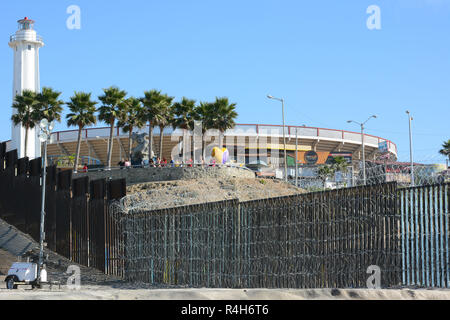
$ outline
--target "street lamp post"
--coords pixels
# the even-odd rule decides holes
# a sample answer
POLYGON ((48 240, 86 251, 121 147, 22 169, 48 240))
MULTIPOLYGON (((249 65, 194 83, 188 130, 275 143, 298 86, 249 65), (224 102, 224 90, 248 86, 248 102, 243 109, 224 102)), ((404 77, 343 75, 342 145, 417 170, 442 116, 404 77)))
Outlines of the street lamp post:
POLYGON ((296 128, 296 147, 295 162, 296 160, 295 168, 296 172, 295 179, 295 184, 297 188, 298 186, 298 174, 299 176, 298 169, 299 169, 298 166, 298 128, 296 128))
POLYGON ((40 233, 40 246, 38 267, 37 274, 37 278, 40 283, 41 270, 43 266, 44 245, 45 235, 45 196, 46 192, 47 158, 47 144, 49 140, 51 135, 51 131, 53 130, 54 126, 53 122, 49 123, 47 119, 43 119, 40 123, 40 132, 39 137, 40 141, 44 143, 44 154, 43 158, 42 179, 41 210, 40 233))
POLYGON ((287 160, 286 140, 285 131, 285 126, 284 107, 284 99, 280 98, 276 98, 270 95, 266 96, 270 99, 277 100, 281 102, 282 104, 282 109, 283 127, 283 132, 284 150, 284 158, 285 176, 285 181, 288 182, 287 160))
POLYGON ((366 170, 365 151, 365 138, 364 133, 365 125, 369 120, 373 118, 377 118, 377 116, 375 115, 370 116, 365 122, 361 123, 353 120, 346 121, 349 123, 355 123, 359 125, 360 125, 361 129, 362 149, 362 153, 363 169, 363 182, 365 186, 367 182, 366 174, 366 170))
POLYGON ((410 149, 410 153, 411 171, 411 186, 414 186, 415 184, 414 175, 414 171, 413 152, 412 133, 412 122, 413 118, 410 113, 409 111, 406 111, 409 121, 409 131, 410 149))

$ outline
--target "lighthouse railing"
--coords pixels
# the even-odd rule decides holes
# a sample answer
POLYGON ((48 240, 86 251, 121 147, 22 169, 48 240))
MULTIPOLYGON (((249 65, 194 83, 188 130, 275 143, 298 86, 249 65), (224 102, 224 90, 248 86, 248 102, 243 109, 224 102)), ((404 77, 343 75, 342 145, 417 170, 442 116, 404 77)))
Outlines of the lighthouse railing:
POLYGON ((11 36, 10 37, 10 42, 19 41, 30 41, 43 42, 43 38, 41 36, 37 35, 34 37, 27 35, 13 35, 11 36))

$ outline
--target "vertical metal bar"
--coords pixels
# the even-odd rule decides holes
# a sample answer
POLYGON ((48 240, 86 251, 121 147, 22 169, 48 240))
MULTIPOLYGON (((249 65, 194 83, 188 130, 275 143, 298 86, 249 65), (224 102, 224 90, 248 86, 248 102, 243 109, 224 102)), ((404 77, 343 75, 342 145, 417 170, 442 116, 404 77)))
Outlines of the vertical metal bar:
POLYGON ((444 216, 443 203, 443 195, 444 187, 445 186, 441 185, 438 188, 438 200, 440 224, 440 243, 441 275, 441 285, 442 287, 446 287, 445 281, 444 262, 444 255, 448 254, 444 251, 444 238, 445 228, 443 216, 444 216))
POLYGON ((433 192, 432 187, 428 187, 428 193, 427 197, 428 199, 429 221, 430 225, 429 226, 430 250, 431 264, 431 286, 433 287, 435 286, 434 267, 435 260, 434 249, 434 233, 435 231, 433 225, 433 192))
POLYGON ((427 263, 426 266, 426 281, 427 287, 431 287, 431 273, 430 264, 431 266, 430 234, 431 234, 430 229, 429 221, 431 220, 429 218, 430 216, 428 195, 429 197, 429 191, 428 187, 424 187, 423 190, 423 201, 424 199, 423 209, 425 217, 425 229, 426 233, 425 242, 425 251, 427 263))
POLYGON ((435 230, 435 243, 436 265, 436 282, 438 287, 440 287, 441 286, 440 281, 440 256, 439 247, 440 249, 439 242, 439 231, 440 233, 439 224, 439 217, 438 204, 438 200, 437 187, 433 187, 433 200, 434 200, 433 204, 434 208, 435 230))
POLYGON ((168 234, 167 227, 167 223, 168 223, 167 219, 168 217, 166 212, 163 213, 164 217, 164 239, 163 237, 164 245, 164 257, 163 261, 164 265, 163 267, 164 277, 164 283, 169 284, 170 284, 168 281, 168 260, 169 262, 167 248, 168 247, 167 234, 168 234))
POLYGON ((190 230, 189 234, 190 238, 190 251, 189 249, 190 254, 189 265, 190 265, 189 274, 189 280, 192 285, 193 281, 193 215, 192 211, 189 215, 190 219, 190 230))
POLYGON ((414 212, 413 189, 409 189, 409 207, 408 205, 409 213, 409 223, 410 245, 410 258, 411 256, 410 265, 411 281, 410 285, 414 285, 416 284, 415 273, 415 254, 416 256, 415 247, 415 233, 414 212))
POLYGON ((417 188, 412 190, 412 195, 414 203, 413 202, 415 214, 415 235, 414 239, 415 243, 415 248, 416 252, 415 254, 416 262, 415 260, 416 278, 416 285, 420 285, 421 284, 420 279, 420 274, 419 276, 420 271, 419 262, 420 261, 419 256, 419 223, 418 214, 419 216, 418 209, 418 192, 417 188))
POLYGON ((401 231, 402 259, 402 283, 403 285, 407 284, 406 279, 406 272, 407 274, 406 265, 406 248, 405 244, 406 240, 405 217, 405 209, 404 196, 405 192, 406 191, 402 190, 398 193, 400 193, 400 205, 401 223, 401 227, 402 233, 401 231))
POLYGON ((444 202, 445 226, 444 231, 445 229, 446 255, 446 285, 447 289, 450 285, 450 280, 449 259, 449 220, 448 218, 450 206, 449 200, 450 192, 449 188, 450 189, 448 184, 444 184, 444 192, 443 196, 444 202))
POLYGON ((411 285, 411 278, 410 257, 410 242, 411 234, 410 230, 409 211, 409 190, 405 190, 405 199, 404 197, 405 204, 404 208, 405 212, 405 225, 406 247, 406 273, 407 271, 406 283, 407 285, 411 285))
POLYGON ((421 244, 420 248, 421 250, 421 259, 422 277, 421 284, 422 286, 426 286, 425 268, 425 254, 426 250, 424 246, 424 242, 426 228, 424 232, 424 220, 423 199, 423 188, 419 188, 421 189, 418 189, 417 197, 419 202, 418 209, 420 212, 420 218, 421 244))

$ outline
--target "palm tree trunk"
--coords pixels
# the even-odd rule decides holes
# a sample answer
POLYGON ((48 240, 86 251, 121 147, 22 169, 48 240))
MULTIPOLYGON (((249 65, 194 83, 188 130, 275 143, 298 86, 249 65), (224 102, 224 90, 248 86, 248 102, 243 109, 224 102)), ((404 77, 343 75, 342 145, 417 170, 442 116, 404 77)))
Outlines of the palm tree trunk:
POLYGON ((128 149, 129 159, 131 162, 132 158, 132 139, 133 127, 128 128, 130 129, 129 134, 129 144, 128 149))
POLYGON ((183 130, 183 137, 182 142, 183 140, 182 146, 182 150, 183 154, 182 155, 182 160, 184 164, 186 161, 186 150, 187 152, 186 147, 187 146, 186 139, 186 135, 187 137, 186 132, 188 130, 184 129, 183 130))
POLYGON ((74 173, 76 173, 78 168, 79 158, 81 146, 81 144, 82 128, 83 127, 79 126, 78 136, 77 145, 75 161, 74 166, 74 173))
POLYGON ((206 157, 205 142, 205 138, 203 133, 202 135, 202 153, 203 159, 206 163, 206 157))
POLYGON ((110 141, 108 151, 108 164, 107 166, 109 170, 111 168, 112 156, 113 142, 114 124, 114 119, 111 123, 110 132, 110 141))
POLYGON ((224 138, 224 133, 221 131, 219 131, 219 149, 221 149, 225 146, 223 144, 224 138))
POLYGON ((160 125, 160 144, 159 155, 160 161, 162 161, 163 155, 163 133, 164 127, 161 127, 160 125))
POLYGON ((28 124, 25 128, 25 139, 24 146, 25 148, 24 153, 24 157, 27 157, 28 140, 28 135, 29 127, 28 124))
POLYGON ((149 160, 153 158, 153 128, 152 123, 153 122, 149 121, 149 160))

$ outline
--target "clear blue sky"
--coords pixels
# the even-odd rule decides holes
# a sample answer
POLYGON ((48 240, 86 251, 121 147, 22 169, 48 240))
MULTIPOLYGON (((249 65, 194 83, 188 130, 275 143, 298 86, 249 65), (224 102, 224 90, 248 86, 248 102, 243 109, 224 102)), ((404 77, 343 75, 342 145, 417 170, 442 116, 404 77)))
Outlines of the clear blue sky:
MULTIPOLYGON (((44 38, 46 46, 41 51, 41 84, 63 92, 65 102, 74 91, 90 91, 97 97, 103 88, 116 85, 128 91, 130 95, 141 96, 144 90, 157 88, 179 99, 183 96, 204 101, 211 100, 218 96, 227 96, 238 105, 239 123, 281 124, 281 111, 277 103, 266 98, 267 94, 286 98, 286 124, 325 127, 358 131, 359 127, 345 123, 350 119, 362 121, 375 112, 379 118, 368 123, 366 132, 390 139, 398 144, 400 160, 409 160, 407 108, 414 114, 414 136, 416 160, 430 163, 443 162, 445 158, 436 154, 443 141, 450 138, 450 0, 329 0, 301 1, 249 0, 243 1, 177 0, 165 1, 131 0, 127 1, 83 0, 2 1, 0 8, 0 39, 4 39, 0 51, 0 99, 3 109, 0 125, 0 139, 9 141, 12 91, 12 51, 7 45, 10 35, 15 33, 17 20, 26 16, 36 20, 36 29, 44 38), (67 7, 74 4, 81 8, 81 30, 70 30, 66 28, 67 7), (378 5, 381 9, 381 30, 367 30, 368 5, 378 5)), ((59 124, 56 129, 66 129, 65 124, 59 124)))

